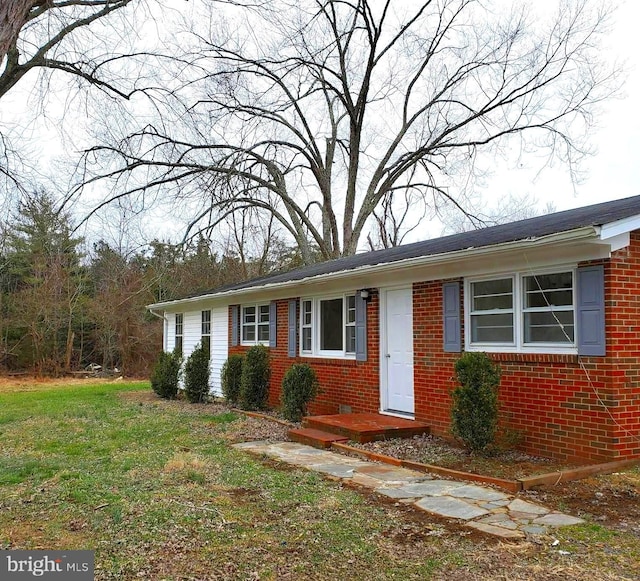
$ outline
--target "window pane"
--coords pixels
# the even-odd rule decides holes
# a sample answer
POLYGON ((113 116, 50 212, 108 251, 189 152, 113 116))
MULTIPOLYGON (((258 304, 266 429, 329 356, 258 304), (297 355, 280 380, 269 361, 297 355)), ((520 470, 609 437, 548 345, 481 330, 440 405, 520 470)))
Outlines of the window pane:
POLYGON ((472 283, 471 289, 473 300, 473 310, 477 311, 497 309, 513 309, 513 283, 512 279, 499 279, 497 280, 485 281, 472 283))
POLYGON ((203 336, 202 339, 202 345, 204 349, 207 354, 208 358, 210 358, 210 336, 203 336))
POLYGON ((182 354, 182 336, 176 336, 175 341, 175 349, 178 353, 182 354))
POLYGON ((210 335, 211 331, 211 311, 202 311, 202 315, 201 320, 202 318, 201 333, 203 335, 210 335))
POLYGON ((493 342, 506 343, 513 343, 513 314, 492 314, 490 315, 472 315, 471 319, 472 333, 472 342, 482 342, 489 343, 493 342))
POLYGON ((306 327, 302 329, 302 350, 306 352, 311 352, 312 348, 311 335, 311 327, 306 327))
POLYGON ((574 316, 573 311, 546 311, 544 312, 535 312, 525 313, 524 320, 525 343, 547 342, 552 343, 574 343, 574 316), (564 326, 564 331, 560 324, 560 323, 564 326))
POLYGON ((176 314, 175 319, 175 334, 178 335, 182 335, 183 327, 183 315, 181 314, 176 314))
POLYGON ((354 323, 356 318, 355 311, 355 296, 347 296, 347 323, 354 323))
POLYGON ((320 301, 320 350, 330 350, 343 351, 343 301, 341 297, 336 299, 320 301))
POLYGON ((302 325, 311 325, 312 309, 312 301, 303 301, 302 306, 302 325))
POLYGON ((572 272, 544 275, 528 276, 524 278, 524 304, 525 308, 529 308, 555 306, 570 306, 573 304, 572 281, 572 272))
POLYGON ((353 326, 346 326, 346 353, 355 353, 356 344, 356 340, 355 327, 353 326))
POLYGON ((269 340, 269 324, 261 324, 259 325, 258 326, 258 341, 264 342, 268 342, 269 340))
POLYGON ((256 329, 255 325, 247 325, 242 327, 242 342, 254 342, 256 338, 255 335, 256 329))
POLYGON ((255 323, 256 319, 256 308, 253 306, 249 307, 243 307, 243 319, 244 323, 255 323))
POLYGON ((262 323, 268 323, 269 321, 269 305, 261 305, 259 308, 259 322, 262 323))

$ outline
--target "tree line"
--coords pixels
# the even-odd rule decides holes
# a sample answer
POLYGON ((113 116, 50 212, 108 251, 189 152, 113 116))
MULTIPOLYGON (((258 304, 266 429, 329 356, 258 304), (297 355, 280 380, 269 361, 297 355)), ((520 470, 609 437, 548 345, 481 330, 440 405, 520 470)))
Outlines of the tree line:
POLYGON ((240 253, 229 244, 224 251, 215 251, 210 241, 200 238, 188 244, 175 244, 156 240, 135 251, 122 250, 102 239, 91 243, 73 235, 73 216, 60 210, 53 196, 42 190, 24 198, 13 218, 3 225, 0 252, 0 365, 7 371, 27 371, 42 374, 61 374, 95 365, 135 376, 147 374, 162 345, 162 321, 147 311, 145 305, 215 288, 296 265, 297 253, 284 245, 271 243, 257 256, 248 253, 246 246, 240 253))

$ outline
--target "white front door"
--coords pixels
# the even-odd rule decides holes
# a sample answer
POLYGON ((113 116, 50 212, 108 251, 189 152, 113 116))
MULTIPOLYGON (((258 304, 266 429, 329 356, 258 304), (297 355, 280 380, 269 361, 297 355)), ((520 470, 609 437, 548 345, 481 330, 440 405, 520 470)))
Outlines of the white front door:
POLYGON ((409 414, 414 414, 413 345, 413 321, 412 288, 392 290, 386 291, 385 312, 385 331, 386 338, 383 342, 386 348, 383 352, 383 372, 386 378, 386 397, 382 397, 385 405, 385 411, 409 414))

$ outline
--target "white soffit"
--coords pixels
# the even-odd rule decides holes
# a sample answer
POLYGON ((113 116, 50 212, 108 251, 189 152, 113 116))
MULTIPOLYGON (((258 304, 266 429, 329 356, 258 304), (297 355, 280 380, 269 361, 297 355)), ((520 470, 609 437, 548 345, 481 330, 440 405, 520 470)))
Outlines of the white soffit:
POLYGON ((604 241, 618 236, 622 234, 629 234, 631 231, 640 229, 640 212, 639 214, 632 216, 606 224, 602 225, 600 229, 600 239, 604 241))

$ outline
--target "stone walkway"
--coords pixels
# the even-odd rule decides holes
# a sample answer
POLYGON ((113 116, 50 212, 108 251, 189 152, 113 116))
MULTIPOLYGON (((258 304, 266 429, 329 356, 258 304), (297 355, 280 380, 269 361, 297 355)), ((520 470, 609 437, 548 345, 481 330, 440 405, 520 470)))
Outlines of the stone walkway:
POLYGON ((529 535, 546 535, 551 528, 582 523, 580 519, 561 513, 552 511, 543 506, 525 501, 492 488, 450 480, 436 479, 426 474, 404 468, 366 461, 292 442, 282 442, 272 443, 260 441, 235 444, 236 449, 262 455, 325 474, 336 479, 348 480, 373 490, 377 493, 408 504, 438 516, 466 521, 468 527, 506 539, 522 539, 529 535))

